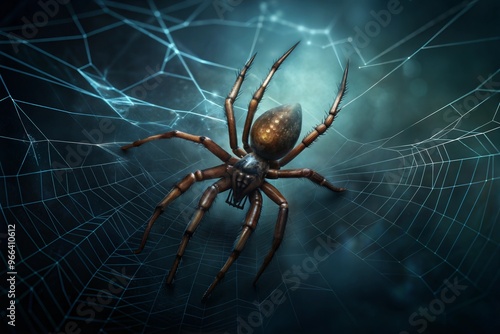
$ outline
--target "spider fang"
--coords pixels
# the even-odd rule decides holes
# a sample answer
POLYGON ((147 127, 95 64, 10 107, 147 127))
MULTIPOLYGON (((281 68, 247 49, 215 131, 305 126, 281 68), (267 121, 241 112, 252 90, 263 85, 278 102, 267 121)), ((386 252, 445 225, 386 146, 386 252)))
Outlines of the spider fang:
POLYGON ((226 203, 236 208, 240 209, 244 209, 247 199, 247 196, 244 196, 244 197, 237 200, 233 194, 233 189, 230 189, 229 192, 228 196, 226 200, 226 203))

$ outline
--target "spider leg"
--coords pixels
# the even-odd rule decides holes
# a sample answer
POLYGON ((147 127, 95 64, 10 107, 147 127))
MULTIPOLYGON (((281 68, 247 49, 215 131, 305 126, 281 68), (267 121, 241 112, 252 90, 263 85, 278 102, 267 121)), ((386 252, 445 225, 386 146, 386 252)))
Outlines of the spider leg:
POLYGON ((249 153, 253 151, 248 143, 248 139, 250 131, 254 116, 258 106, 269 83, 274 74, 278 69, 279 67, 284 61, 300 42, 297 42, 276 61, 273 65, 268 75, 262 83, 258 90, 254 93, 253 97, 248 106, 248 111, 244 127, 242 140, 245 151, 249 153))
POLYGON ((192 237, 206 211, 210 208, 218 193, 223 192, 230 188, 231 184, 231 179, 228 177, 224 177, 205 190, 205 191, 199 201, 198 207, 191 219, 185 231, 177 252, 176 257, 169 273, 166 283, 171 284, 178 267, 186 248, 190 238, 192 237))
POLYGON ((195 182, 221 177, 226 173, 227 165, 221 165, 219 166, 191 173, 186 176, 174 186, 161 202, 157 206, 144 232, 140 246, 134 253, 139 254, 144 248, 153 225, 157 219, 164 211, 167 206, 191 187, 195 182))
POLYGON ((339 192, 346 190, 345 188, 337 187, 332 184, 326 180, 323 176, 313 170, 306 168, 300 169, 280 170, 274 169, 270 169, 267 173, 266 178, 272 179, 285 178, 307 178, 313 182, 319 185, 327 188, 332 191, 339 192))
POLYGON ((216 276, 213 282, 203 295, 202 302, 205 302, 217 285, 224 277, 229 268, 239 256, 245 246, 248 239, 256 227, 260 216, 262 205, 262 195, 258 189, 249 195, 251 205, 247 213, 243 227, 241 232, 235 243, 235 245, 231 254, 224 265, 216 276))
POLYGON ((139 140, 135 141, 132 143, 121 147, 121 149, 125 151, 133 147, 137 147, 143 144, 154 140, 165 139, 178 138, 190 141, 204 145, 208 150, 224 162, 235 163, 238 159, 234 158, 217 144, 208 137, 194 135, 186 133, 179 131, 172 131, 161 134, 155 135, 139 140))
POLYGON ((272 246, 269 252, 265 258, 253 282, 254 287, 255 286, 262 273, 263 273, 271 261, 276 251, 279 247, 281 243, 283 238, 287 220, 288 214, 288 204, 284 196, 272 185, 265 181, 261 187, 261 188, 267 196, 279 206, 279 211, 277 221, 275 228, 272 246))
POLYGON ((285 156, 278 161, 281 168, 286 165, 298 155, 307 147, 313 143, 318 137, 326 131, 333 122, 335 118, 340 110, 339 105, 345 93, 346 89, 347 80, 349 63, 347 63, 343 75, 339 90, 327 117, 325 118, 324 122, 315 127, 312 132, 305 136, 302 141, 285 156))
POLYGON ((230 146, 234 154, 240 157, 246 156, 246 152, 238 146, 237 139, 237 135, 235 122, 233 105, 236 99, 243 81, 245 77, 246 72, 250 67, 256 55, 255 53, 248 61, 243 68, 239 73, 234 85, 232 89, 226 98, 224 106, 228 123, 228 127, 230 146))

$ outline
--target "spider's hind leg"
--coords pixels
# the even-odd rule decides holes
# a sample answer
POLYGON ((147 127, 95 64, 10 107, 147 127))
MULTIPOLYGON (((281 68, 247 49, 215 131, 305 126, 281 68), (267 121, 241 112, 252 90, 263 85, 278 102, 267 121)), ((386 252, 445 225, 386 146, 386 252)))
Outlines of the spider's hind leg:
POLYGON ((321 175, 313 170, 306 168, 299 169, 290 169, 288 170, 270 169, 265 177, 269 179, 288 178, 307 178, 311 181, 332 191, 337 192, 342 192, 346 190, 345 188, 335 186, 329 182, 326 178, 321 175))
POLYGON ((241 232, 235 243, 233 251, 224 265, 221 269, 208 289, 207 289, 202 298, 202 302, 205 302, 220 281, 222 280, 229 268, 239 256, 251 234, 255 229, 260 216, 262 205, 262 196, 259 190, 255 190, 249 196, 251 205, 247 213, 243 227, 241 232))
POLYGON ((281 65, 297 46, 301 42, 297 42, 287 51, 274 63, 267 76, 264 80, 259 88, 254 94, 249 104, 242 137, 243 146, 245 151, 249 153, 254 152, 249 144, 249 136, 254 116, 266 89, 270 82, 273 76, 281 65))
POLYGON ((349 63, 347 63, 345 68, 339 90, 335 99, 324 122, 315 127, 312 132, 305 136, 301 142, 297 145, 282 158, 278 161, 281 168, 287 164, 297 156, 306 148, 310 146, 320 135, 325 133, 326 131, 332 124, 340 110, 339 106, 346 92, 349 63))

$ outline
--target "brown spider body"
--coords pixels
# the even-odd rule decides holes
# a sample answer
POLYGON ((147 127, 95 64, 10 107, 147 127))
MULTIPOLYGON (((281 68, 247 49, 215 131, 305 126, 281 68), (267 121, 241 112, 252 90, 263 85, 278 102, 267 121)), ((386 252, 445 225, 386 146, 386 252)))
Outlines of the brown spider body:
POLYGON ((256 120, 252 126, 250 134, 251 147, 253 152, 246 155, 234 165, 232 188, 225 202, 239 209, 243 209, 245 202, 241 203, 253 190, 261 186, 270 167, 270 161, 276 160, 286 155, 295 145, 300 135, 302 119, 302 113, 300 104, 284 105, 268 110, 264 113, 256 120))
POLYGON ((295 145, 300 135, 302 124, 302 112, 300 104, 284 105, 269 110, 256 119, 252 127, 250 137, 251 142, 250 146, 257 155, 268 160, 276 160, 281 158, 287 154, 295 145))
POLYGON ((172 131, 138 140, 122 147, 122 151, 139 146, 152 140, 178 138, 201 144, 222 161, 222 165, 190 173, 177 183, 157 206, 147 226, 136 254, 140 253, 144 247, 153 224, 169 204, 184 193, 196 182, 218 178, 219 180, 206 189, 199 201, 198 207, 185 231, 166 282, 171 285, 189 241, 199 225, 204 214, 210 207, 218 194, 230 190, 226 202, 235 208, 243 209, 247 198, 250 203, 241 232, 236 240, 233 251, 201 299, 205 301, 225 275, 231 265, 238 258, 251 234, 255 229, 259 220, 262 206, 262 196, 261 191, 279 207, 271 249, 265 258, 254 280, 254 285, 271 261, 283 238, 288 215, 288 203, 283 195, 265 179, 290 178, 307 178, 313 182, 332 191, 341 192, 346 189, 334 186, 322 176, 314 171, 306 168, 281 170, 285 166, 327 130, 334 120, 339 111, 339 106, 346 89, 348 66, 345 68, 340 88, 325 120, 317 126, 296 145, 301 130, 302 114, 300 104, 284 105, 268 110, 253 122, 254 116, 266 88, 275 72, 297 45, 297 43, 275 62, 268 75, 254 95, 249 105, 242 138, 243 148, 238 147, 233 105, 246 73, 254 59, 255 55, 248 61, 240 72, 232 89, 226 98, 224 106, 228 123, 229 141, 231 149, 237 157, 232 156, 209 138, 176 131, 172 131))

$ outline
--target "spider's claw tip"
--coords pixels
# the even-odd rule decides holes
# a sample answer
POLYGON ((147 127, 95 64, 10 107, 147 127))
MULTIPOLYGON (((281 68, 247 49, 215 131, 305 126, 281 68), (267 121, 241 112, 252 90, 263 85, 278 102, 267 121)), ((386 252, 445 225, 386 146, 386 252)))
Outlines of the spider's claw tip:
POLYGON ((168 286, 172 286, 173 284, 174 277, 175 271, 173 273, 172 270, 171 270, 168 275, 167 280, 166 278, 166 283, 168 286))
POLYGON ((201 301, 202 303, 206 303, 210 295, 210 293, 209 295, 206 291, 202 297, 201 301))
POLYGON ((252 285, 254 286, 252 287, 256 287, 257 285, 258 277, 256 277, 253 281, 252 285))
POLYGON ((138 249, 133 251, 134 254, 138 254, 142 252, 142 249, 138 249))

